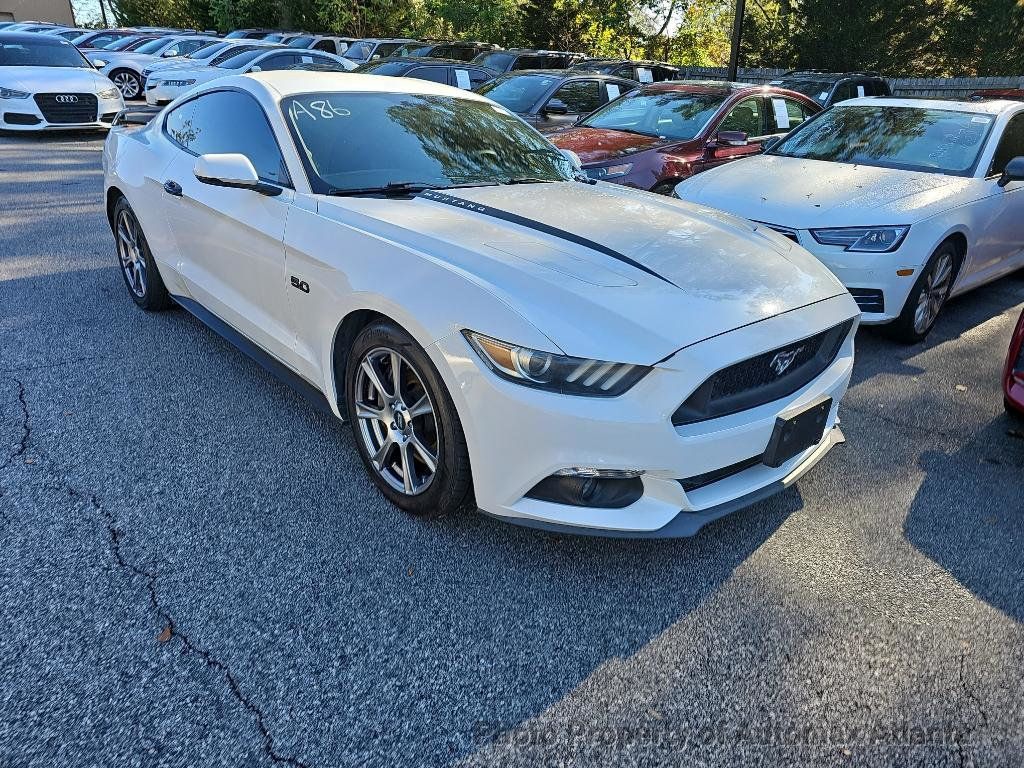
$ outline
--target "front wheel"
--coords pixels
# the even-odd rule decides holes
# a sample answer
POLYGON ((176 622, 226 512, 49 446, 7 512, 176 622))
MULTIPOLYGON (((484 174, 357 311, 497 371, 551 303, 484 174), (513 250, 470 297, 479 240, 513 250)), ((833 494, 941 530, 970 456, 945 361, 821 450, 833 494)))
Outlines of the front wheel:
POLYGON ((122 196, 115 205, 113 213, 114 232, 121 275, 132 299, 141 308, 148 311, 156 311, 166 309, 172 305, 172 301, 160 275, 140 224, 127 200, 122 196))
POLYGON ((934 252, 915 283, 899 317, 888 326, 888 333, 897 340, 910 344, 922 341, 932 329, 950 294, 953 284, 958 255, 958 250, 954 243, 946 241, 934 252))
POLYGON ((142 93, 143 87, 140 77, 130 70, 117 70, 112 72, 110 78, 120 91, 124 100, 130 100, 139 98, 142 93))
POLYGON ((469 505, 471 497, 471 476, 468 452, 460 420, 443 381, 423 349, 402 329, 389 321, 377 321, 368 326, 357 336, 349 355, 345 373, 347 410, 361 458, 378 488, 398 507, 415 516, 428 517, 448 513, 469 505))

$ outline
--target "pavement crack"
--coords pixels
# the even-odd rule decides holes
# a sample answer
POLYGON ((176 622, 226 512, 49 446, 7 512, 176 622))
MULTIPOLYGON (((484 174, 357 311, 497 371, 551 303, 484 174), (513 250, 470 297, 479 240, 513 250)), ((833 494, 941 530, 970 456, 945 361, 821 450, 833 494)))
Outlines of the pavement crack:
MULTIPOLYGON (((981 700, 968 683, 966 674, 967 652, 965 648, 960 655, 958 677, 959 684, 965 696, 973 703, 979 714, 983 728, 987 731, 989 724, 987 712, 981 700)), ((960 768, 967 768, 974 765, 973 761, 969 760, 965 747, 964 738, 973 734, 976 728, 972 728, 961 734, 957 734, 956 743, 960 768)))
MULTIPOLYGON (((161 640, 169 641, 175 639, 179 640, 187 651, 201 659, 207 666, 219 673, 227 684, 229 692, 253 718, 263 740, 264 752, 273 763, 291 766, 295 768, 310 768, 307 764, 296 758, 281 754, 276 750, 274 738, 267 723, 266 714, 244 693, 232 669, 212 653, 196 644, 189 635, 180 629, 169 612, 161 603, 156 586, 157 574, 133 563, 125 555, 122 545, 124 533, 118 526, 115 516, 94 495, 89 497, 89 503, 104 523, 109 539, 111 552, 118 566, 144 581, 151 608, 164 625, 161 640)), ((69 489, 73 496, 83 497, 79 492, 69 489)))
POLYGON ((13 465, 15 461, 26 453, 31 435, 32 429, 30 413, 26 397, 26 389, 24 384, 20 379, 14 378, 18 388, 18 400, 21 412, 20 421, 20 427, 21 435, 12 452, 8 455, 0 469, 6 469, 13 465))

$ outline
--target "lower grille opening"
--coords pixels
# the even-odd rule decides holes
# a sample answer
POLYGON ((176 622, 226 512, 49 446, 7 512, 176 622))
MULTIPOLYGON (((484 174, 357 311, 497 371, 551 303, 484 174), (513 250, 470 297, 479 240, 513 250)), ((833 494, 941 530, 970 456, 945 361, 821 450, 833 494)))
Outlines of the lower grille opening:
POLYGON ((40 118, 32 114, 25 113, 5 112, 4 115, 4 122, 8 124, 17 125, 35 125, 41 122, 40 118))
POLYGON ((110 123, 116 118, 118 112, 111 112, 109 113, 105 113, 100 116, 100 121, 110 123))
POLYGON ((862 312, 875 313, 883 313, 885 310, 884 297, 883 291, 878 289, 848 288, 848 290, 858 305, 862 312))
POLYGON ((552 475, 540 481, 526 494, 527 498, 567 505, 583 507, 615 509, 627 507, 639 499, 643 493, 643 485, 640 477, 626 478, 612 478, 552 475))
POLYGON ((678 480, 684 491, 688 493, 707 486, 737 474, 758 465, 762 464, 763 454, 724 467, 691 477, 678 480))

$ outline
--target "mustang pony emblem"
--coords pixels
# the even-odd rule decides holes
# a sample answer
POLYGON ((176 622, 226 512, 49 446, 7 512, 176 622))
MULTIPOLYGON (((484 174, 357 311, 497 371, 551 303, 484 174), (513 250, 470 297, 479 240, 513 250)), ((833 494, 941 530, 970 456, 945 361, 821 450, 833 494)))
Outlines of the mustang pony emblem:
POLYGON ((801 346, 795 349, 777 353, 768 364, 777 376, 781 376, 790 366, 797 355, 805 348, 801 346))

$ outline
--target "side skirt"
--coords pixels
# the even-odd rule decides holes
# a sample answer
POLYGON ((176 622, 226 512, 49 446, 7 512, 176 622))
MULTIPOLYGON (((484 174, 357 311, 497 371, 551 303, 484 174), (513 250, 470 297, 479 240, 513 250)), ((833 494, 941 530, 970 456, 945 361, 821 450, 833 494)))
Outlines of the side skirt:
POLYGON ((204 307, 193 299, 178 295, 171 295, 174 301, 241 352, 254 361, 281 383, 288 385, 305 399, 317 410, 332 418, 337 419, 324 393, 316 386, 282 363, 230 325, 204 307))

